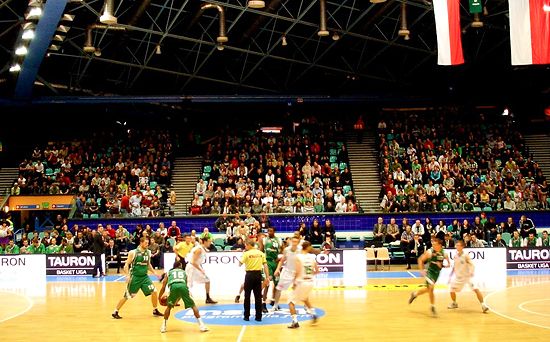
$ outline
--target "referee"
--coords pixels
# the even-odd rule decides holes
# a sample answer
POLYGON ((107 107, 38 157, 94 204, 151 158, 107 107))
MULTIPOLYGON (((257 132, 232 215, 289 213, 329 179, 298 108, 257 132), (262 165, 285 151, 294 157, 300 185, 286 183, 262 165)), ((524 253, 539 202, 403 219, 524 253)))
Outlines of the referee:
MULTIPOLYGON (((240 261, 240 265, 245 264, 245 268, 246 272, 244 284, 244 291, 245 295, 244 302, 244 320, 249 322, 250 312, 250 303, 251 291, 254 291, 255 303, 255 321, 261 321, 262 317, 262 296, 261 292, 262 288, 262 268, 265 275, 269 275, 266 258, 265 254, 256 248, 256 243, 252 240, 248 240, 245 247, 246 251, 244 252, 240 261)), ((265 282, 269 283, 269 276, 267 276, 265 282)))

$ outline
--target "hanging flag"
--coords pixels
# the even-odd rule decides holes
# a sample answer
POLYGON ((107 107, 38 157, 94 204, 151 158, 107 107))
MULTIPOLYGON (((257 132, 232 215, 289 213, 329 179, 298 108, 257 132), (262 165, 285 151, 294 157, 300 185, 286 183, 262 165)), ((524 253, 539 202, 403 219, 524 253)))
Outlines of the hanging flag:
POLYGON ((438 65, 454 65, 463 64, 464 61, 461 38, 460 13, 460 0, 433 0, 438 48, 438 65))
POLYGON ((482 11, 482 7, 481 0, 469 0, 469 9, 470 13, 481 13, 482 11))
POLYGON ((511 49, 512 65, 545 64, 550 64, 550 11, 546 10, 550 7, 550 0, 509 0, 510 37, 511 49))

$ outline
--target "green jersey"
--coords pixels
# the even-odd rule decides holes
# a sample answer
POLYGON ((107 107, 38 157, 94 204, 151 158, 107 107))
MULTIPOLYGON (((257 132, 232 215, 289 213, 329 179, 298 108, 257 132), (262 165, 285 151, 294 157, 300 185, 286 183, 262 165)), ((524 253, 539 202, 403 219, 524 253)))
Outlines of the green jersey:
POLYGON ((548 238, 544 239, 546 238, 542 238, 541 241, 542 246, 548 247, 549 245, 550 247, 550 239, 548 238))
POLYGON ((7 245, 4 252, 6 254, 19 254, 20 252, 20 248, 18 246, 14 244, 13 246, 7 245))
POLYGON ((512 238, 511 243, 513 248, 514 247, 522 247, 522 242, 521 238, 516 238, 518 239, 512 238))
POLYGON ((276 261, 278 258, 280 248, 281 244, 279 239, 275 237, 274 238, 266 237, 264 240, 264 250, 266 255, 266 259, 269 261, 276 261))
POLYGON ((444 250, 442 249, 438 252, 431 248, 430 251, 431 255, 428 261, 428 265, 426 277, 428 282, 435 284, 439 276, 441 270, 443 266, 443 262, 445 258, 444 254, 444 250))
POLYGON ((147 249, 143 251, 139 247, 134 250, 134 257, 132 263, 130 272, 132 276, 147 276, 151 254, 150 250, 147 249))
POLYGON ((0 254, 3 254, 3 250, 1 244, 0 247, 0 254))
POLYGON ((46 254, 55 254, 60 253, 61 247, 62 246, 54 245, 50 245, 44 250, 46 250, 46 254))
POLYGON ((30 254, 45 254, 45 248, 43 244, 41 243, 40 243, 37 248, 34 244, 32 244, 27 248, 27 252, 30 254))
POLYGON ((185 270, 184 270, 180 268, 174 268, 168 272, 168 279, 167 286, 171 288, 171 286, 175 284, 182 285, 187 287, 187 276, 185 270))

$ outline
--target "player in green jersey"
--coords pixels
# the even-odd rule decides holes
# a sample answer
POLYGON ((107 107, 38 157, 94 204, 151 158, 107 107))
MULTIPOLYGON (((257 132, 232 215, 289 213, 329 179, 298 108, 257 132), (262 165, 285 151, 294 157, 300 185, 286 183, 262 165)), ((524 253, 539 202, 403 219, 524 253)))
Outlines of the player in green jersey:
POLYGON ((122 318, 118 312, 126 302, 128 299, 132 298, 141 290, 145 296, 152 295, 151 300, 153 307, 153 316, 164 316, 157 308, 158 302, 158 297, 156 289, 148 275, 148 271, 151 271, 151 273, 156 274, 151 264, 151 253, 148 249, 149 239, 145 237, 141 237, 139 246, 135 249, 129 252, 123 271, 127 279, 127 288, 123 296, 118 303, 115 310, 112 315, 116 320, 122 318))
POLYGON ((167 306, 164 313, 164 320, 160 330, 162 334, 166 332, 167 321, 170 316, 171 310, 180 299, 183 301, 185 309, 192 308, 194 314, 199 324, 200 331, 205 332, 209 330, 204 324, 202 320, 197 307, 189 292, 187 285, 187 274, 183 268, 183 264, 181 261, 177 260, 172 268, 163 279, 159 297, 162 298, 167 288, 169 294, 167 300, 167 306))
MULTIPOLYGON (((281 250, 282 243, 281 239, 275 236, 275 228, 271 227, 268 230, 268 236, 264 238, 262 242, 263 248, 263 252, 265 253, 269 272, 269 276, 271 276, 273 280, 273 287, 277 286, 278 278, 274 276, 275 270, 277 269, 278 261, 281 250)), ((267 297, 269 290, 269 285, 263 289, 263 311, 267 313, 266 303, 267 297)), ((274 299, 271 300, 271 305, 274 305, 274 299)))
POLYGON ((431 310, 433 315, 436 316, 436 312, 434 302, 434 289, 442 268, 451 266, 448 255, 445 255, 441 240, 435 237, 432 241, 432 248, 423 253, 418 260, 419 269, 421 270, 421 274, 425 277, 426 287, 418 291, 415 291, 410 294, 409 304, 413 302, 418 296, 428 292, 431 305, 431 310), (424 262, 428 262, 427 270, 424 269, 424 262), (445 260, 448 262, 444 265, 445 260))

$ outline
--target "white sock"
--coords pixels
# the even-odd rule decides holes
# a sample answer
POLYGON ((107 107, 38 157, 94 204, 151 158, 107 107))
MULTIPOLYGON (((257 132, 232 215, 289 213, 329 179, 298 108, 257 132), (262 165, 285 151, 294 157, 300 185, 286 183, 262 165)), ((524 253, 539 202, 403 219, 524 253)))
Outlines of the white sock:
POLYGON ((204 324, 202 320, 203 319, 199 317, 198 319, 197 317, 197 320, 199 324, 199 326, 203 326, 204 324))
POLYGON ((312 315, 315 315, 316 313, 315 308, 309 308, 308 311, 309 311, 308 313, 312 315))
POLYGON ((297 316, 298 315, 295 314, 291 315, 292 319, 293 324, 294 323, 297 322, 297 316))

